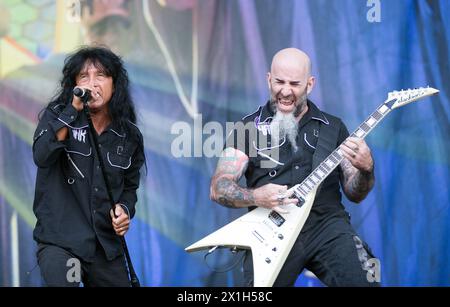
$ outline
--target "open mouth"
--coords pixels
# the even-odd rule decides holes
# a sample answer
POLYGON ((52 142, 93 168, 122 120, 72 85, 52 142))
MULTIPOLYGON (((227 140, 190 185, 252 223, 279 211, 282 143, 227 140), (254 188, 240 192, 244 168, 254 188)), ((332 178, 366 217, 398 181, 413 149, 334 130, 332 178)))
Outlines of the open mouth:
POLYGON ((293 105, 295 101, 293 100, 295 99, 288 99, 282 98, 278 98, 278 103, 285 106, 289 106, 293 105))
POLYGON ((97 99, 101 96, 99 94, 95 92, 96 93, 92 93, 91 98, 92 102, 93 101, 99 100, 97 99))

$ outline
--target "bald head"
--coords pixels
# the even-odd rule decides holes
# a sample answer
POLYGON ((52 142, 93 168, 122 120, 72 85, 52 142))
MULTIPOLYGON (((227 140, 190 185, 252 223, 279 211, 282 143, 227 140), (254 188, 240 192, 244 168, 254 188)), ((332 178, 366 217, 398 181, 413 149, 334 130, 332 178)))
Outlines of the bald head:
POLYGON ((307 54, 300 50, 295 48, 287 48, 279 51, 275 54, 272 61, 271 70, 272 75, 281 69, 284 70, 288 70, 294 73, 295 71, 297 75, 301 74, 303 78, 307 78, 311 76, 311 63, 310 59, 307 54))
POLYGON ((307 96, 311 91, 316 80, 311 75, 311 62, 308 56, 301 50, 294 48, 288 48, 281 50, 275 54, 272 61, 271 70, 267 75, 267 79, 271 97, 271 103, 272 109, 280 111, 286 114, 290 113, 294 113, 295 117, 300 118, 303 113, 307 111, 307 96))

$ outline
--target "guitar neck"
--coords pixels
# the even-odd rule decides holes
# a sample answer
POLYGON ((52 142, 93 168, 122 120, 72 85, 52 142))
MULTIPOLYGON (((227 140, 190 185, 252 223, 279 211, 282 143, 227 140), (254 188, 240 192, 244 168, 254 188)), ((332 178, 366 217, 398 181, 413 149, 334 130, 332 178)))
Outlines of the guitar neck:
MULTIPOLYGON (((339 147, 338 147, 322 162, 318 165, 310 175, 301 183, 294 187, 294 192, 299 199, 304 197, 313 190, 317 188, 327 177, 341 162, 343 160, 343 156, 339 147)), ((388 113, 390 113, 393 99, 382 104, 352 133, 351 132, 350 137, 357 137, 363 139, 369 134, 388 113)))

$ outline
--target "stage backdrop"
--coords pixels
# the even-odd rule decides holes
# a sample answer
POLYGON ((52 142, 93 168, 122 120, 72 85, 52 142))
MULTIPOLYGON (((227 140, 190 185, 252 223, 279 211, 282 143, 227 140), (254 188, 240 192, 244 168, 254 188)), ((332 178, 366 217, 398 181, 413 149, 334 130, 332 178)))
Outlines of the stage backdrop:
MULTIPOLYGON (((450 77, 450 1, 374 0, 235 0, 81 1, 45 0, 29 1, 1 0, 0 5, 0 286, 41 286, 42 282, 35 258, 36 245, 31 236, 36 221, 32 211, 36 170, 32 158, 31 145, 38 114, 55 94, 65 56, 83 44, 98 43, 107 45, 124 57, 132 84, 132 92, 138 114, 138 124, 144 136, 148 172, 143 174, 138 196, 137 213, 127 237, 130 251, 142 284, 148 286, 226 286, 241 285, 239 265, 225 273, 214 272, 210 267, 220 271, 241 259, 226 252, 203 259, 204 253, 187 254, 185 247, 241 215, 246 211, 223 208, 209 200, 209 183, 218 158, 206 149, 222 137, 222 132, 202 128, 208 123, 234 121, 263 105, 268 97, 266 78, 272 56, 280 48, 295 47, 305 50, 311 57, 317 85, 310 97, 320 108, 342 118, 352 131, 385 99, 389 91, 428 85, 440 89, 440 94, 394 111, 367 139, 375 159, 376 186, 364 202, 358 205, 345 201, 354 226, 380 260, 382 284, 388 286, 450 286, 450 181, 449 153, 450 77), (180 134, 173 124, 191 129, 192 140, 185 147, 184 156, 176 157, 172 144, 180 134)), ((298 279, 297 285, 321 285, 310 273, 298 279)))

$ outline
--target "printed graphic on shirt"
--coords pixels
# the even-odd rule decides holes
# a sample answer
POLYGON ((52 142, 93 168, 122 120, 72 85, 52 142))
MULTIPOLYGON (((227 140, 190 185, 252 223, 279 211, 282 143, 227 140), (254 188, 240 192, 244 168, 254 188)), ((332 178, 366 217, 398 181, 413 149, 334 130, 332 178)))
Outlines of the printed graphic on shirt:
POLYGON ((86 143, 86 136, 87 130, 85 129, 72 129, 74 139, 78 140, 80 142, 86 143))
POLYGON ((270 123, 271 123, 270 119, 271 119, 270 117, 261 122, 260 121, 260 116, 259 116, 255 118, 255 125, 258 131, 260 131, 264 136, 269 135, 271 134, 270 123))

